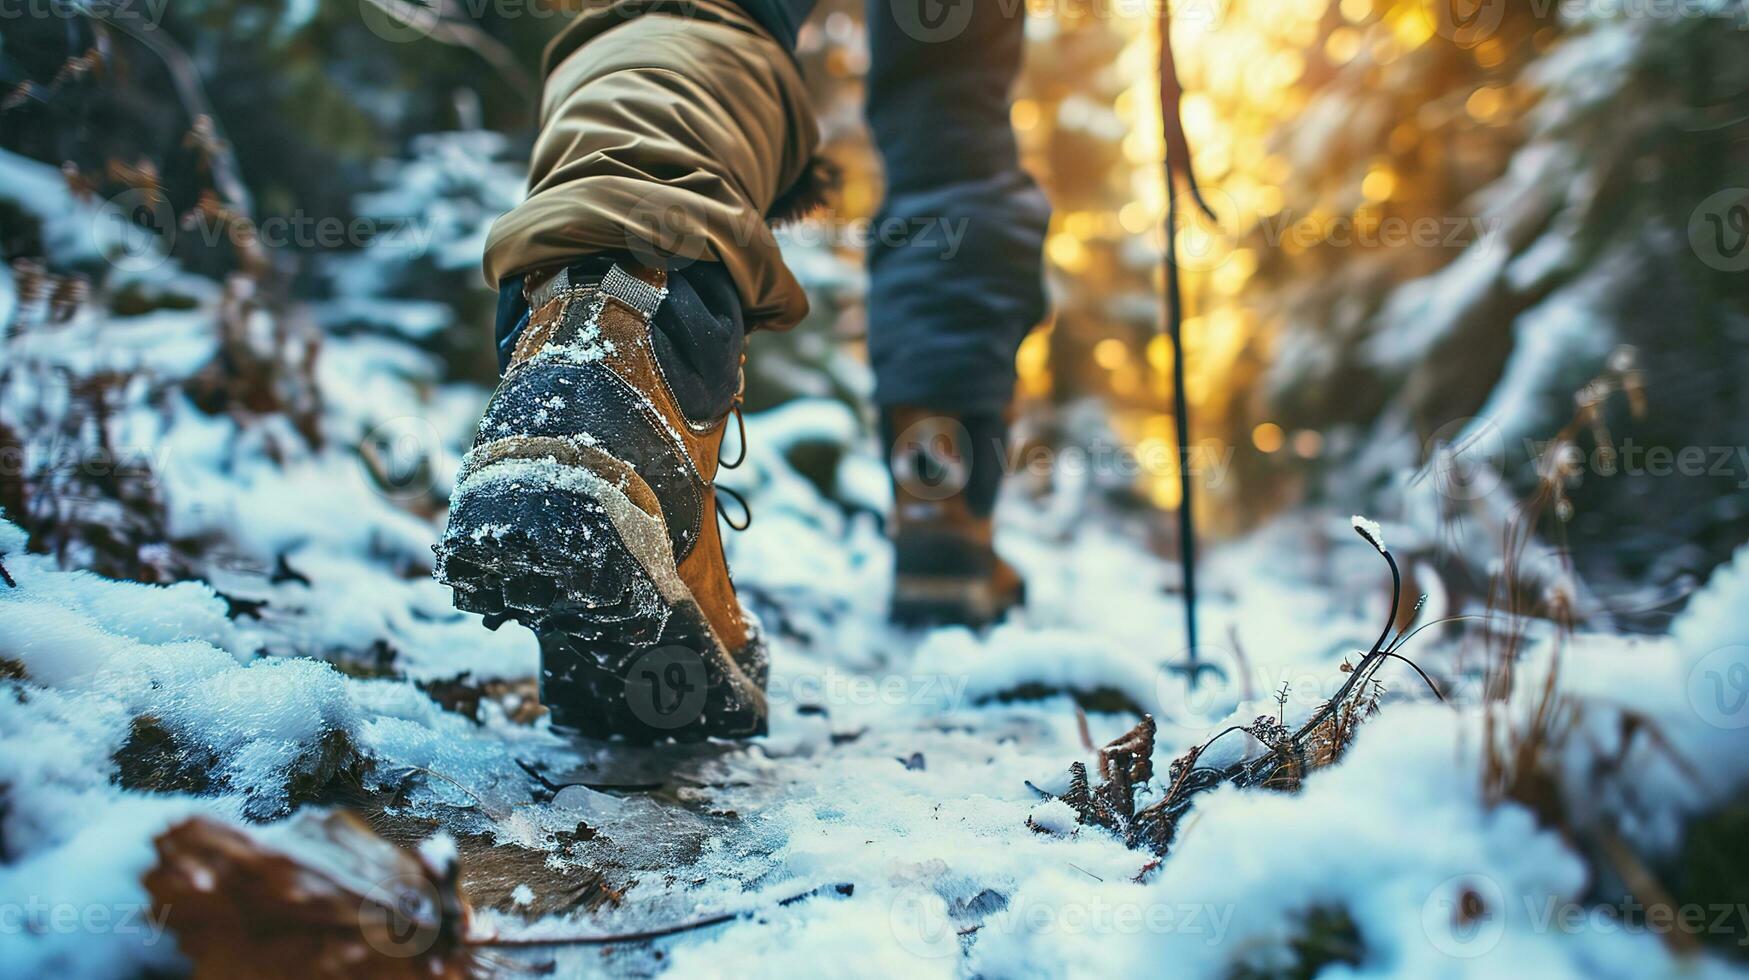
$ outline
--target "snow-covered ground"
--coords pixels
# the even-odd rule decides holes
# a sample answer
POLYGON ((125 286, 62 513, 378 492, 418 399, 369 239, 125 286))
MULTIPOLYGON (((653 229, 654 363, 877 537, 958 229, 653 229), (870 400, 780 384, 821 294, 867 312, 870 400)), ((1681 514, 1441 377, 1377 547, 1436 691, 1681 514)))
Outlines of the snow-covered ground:
MULTIPOLYGON (((749 422, 754 527, 730 545, 740 582, 762 607, 775 644, 772 735, 742 746, 639 752, 569 744, 486 701, 476 722, 436 705, 415 683, 471 670, 475 680, 529 677, 535 660, 530 637, 449 614, 442 588, 396 572, 390 555, 436 534, 373 491, 362 472, 318 456, 279 472, 166 471, 172 501, 182 479, 216 481, 202 498, 273 511, 255 520, 262 563, 279 554, 310 583, 253 581, 263 619, 229 618, 225 601, 200 582, 158 587, 110 582, 25 552, 21 533, 5 525, 0 550, 18 588, 0 590, 0 656, 23 667, 0 710, 5 862, 0 887, 12 924, 0 921, 0 974, 99 976, 176 963, 175 945, 144 912, 140 876, 152 862, 151 837, 193 812, 241 822, 287 817, 287 785, 323 766, 318 747, 340 732, 372 790, 424 773, 387 815, 548 855, 547 868, 480 921, 501 934, 626 931, 740 907, 757 913, 608 960, 593 946, 558 951, 560 967, 658 969, 717 976, 750 972, 991 976, 1138 973, 1170 962, 1174 975, 1217 976, 1290 964, 1309 917, 1336 911, 1353 922, 1358 963, 1335 974, 1651 976, 1679 969, 1657 934, 1562 915, 1590 886, 1585 862, 1519 804, 1483 801, 1477 708, 1430 704, 1404 667, 1385 675, 1394 694, 1340 766, 1314 774, 1300 794, 1218 790, 1203 799, 1164 863, 1074 819, 1027 785, 1060 789, 1070 761, 1087 760, 1072 693, 1124 698, 1161 719, 1157 768, 1225 722, 1276 711, 1272 693, 1287 682, 1291 715, 1334 693, 1343 659, 1367 647, 1385 610, 1383 567, 1358 537, 1314 563, 1304 557, 1331 529, 1282 526, 1214 558, 1205 655, 1230 671, 1190 696, 1172 671, 1179 612, 1165 569, 1112 520, 1067 520, 1019 498, 1005 501, 1007 543, 1033 583, 1029 609, 991 632, 898 633, 882 625, 885 548, 872 514, 824 497, 783 462, 783 449, 809 439, 846 445, 837 487, 869 487, 877 461, 841 407, 801 402, 749 422), (203 795, 122 788, 117 758, 143 715, 213 766, 203 795), (527 922, 544 889, 600 867, 624 898, 556 921, 527 922), (295 632, 313 649, 359 649, 383 639, 397 652, 388 677, 353 678, 312 657, 261 655, 295 632), (671 786, 663 796, 570 788, 542 803, 518 759, 551 775, 620 783, 629 758, 671 786), (1453 918, 1466 890, 1488 902, 1475 923, 1453 918), (839 883, 855 886, 779 907, 776 898, 839 883), (306 494, 355 508, 342 526, 335 506, 302 507, 306 494), (590 842, 562 834, 582 821, 597 831, 590 842)), ((1631 707, 1655 719, 1676 749, 1719 779, 1743 775, 1742 714, 1726 710, 1749 649, 1737 645, 1749 583, 1749 560, 1721 572, 1665 641, 1579 636, 1564 653, 1563 684, 1602 712, 1631 707)), ((1658 778, 1632 827, 1648 849, 1679 842, 1678 818, 1717 798, 1648 761, 1658 778)), ((1428 643, 1413 652, 1430 671, 1455 678, 1455 644, 1428 643)), ((1086 723, 1096 744, 1128 729, 1132 715, 1092 712, 1086 723)), ((1724 974, 1716 960, 1687 967, 1724 974)))
MULTIPOLYGON (((1403 663, 1385 667, 1386 700, 1338 765, 1312 773, 1298 793, 1220 788, 1200 798, 1163 861, 1077 821, 1071 808, 1040 794, 1065 789, 1068 768, 1151 712, 1160 724, 1155 771, 1224 727, 1272 714, 1292 725, 1334 694, 1387 617, 1389 574, 1344 514, 1296 513, 1210 557, 1201 657, 1226 673, 1186 687, 1174 569, 1148 551, 1137 523, 1072 490, 1003 500, 1001 545, 1029 577, 1028 608, 990 631, 900 632, 886 626, 885 476, 868 428, 836 401, 802 400, 748 419, 749 463, 725 480, 750 499, 756 521, 728 544, 738 583, 773 638, 772 734, 749 743, 643 749, 566 742, 526 711, 537 655, 530 635, 455 613, 428 573, 437 512, 485 391, 443 383, 434 360, 389 330, 326 337, 315 373, 323 442, 315 449, 278 417, 242 418, 199 410, 179 386, 213 358, 216 288, 166 265, 141 277, 188 300, 141 317, 110 318, 95 307, 7 340, 7 418, 27 418, 59 368, 139 374, 113 421, 113 446, 146 452, 174 540, 211 543, 203 579, 163 587, 111 581, 28 552, 20 528, 0 522, 0 558, 17 587, 0 586, 0 976, 119 976, 183 963, 141 884, 157 833, 194 813, 258 827, 269 841, 298 813, 336 802, 358 805, 393 839, 455 838, 482 933, 513 937, 624 933, 745 909, 743 917, 650 943, 520 949, 513 958, 572 972, 977 976, 1269 975, 1322 966, 1324 975, 1708 976, 1734 971, 1715 951, 1676 957, 1701 930, 1749 938, 1749 909, 1663 905, 1600 872, 1598 861, 1524 805, 1488 792, 1479 657, 1473 627, 1430 628, 1404 648, 1452 697, 1439 705, 1403 663), (830 479, 806 478, 789 461, 811 447, 839 460, 830 479)), ((1748 777, 1749 556, 1738 556, 1660 639, 1531 633, 1512 702, 1494 713, 1523 727, 1554 664, 1572 713, 1551 766, 1569 827, 1617 827, 1628 850, 1653 864, 1682 846, 1688 820, 1733 798, 1748 777)), ((389 305, 371 315, 429 332, 430 309, 389 305)), ((1201 759, 1206 766, 1264 749, 1231 736, 1201 759)), ((1 272, 0 312, 22 302, 1 272)))

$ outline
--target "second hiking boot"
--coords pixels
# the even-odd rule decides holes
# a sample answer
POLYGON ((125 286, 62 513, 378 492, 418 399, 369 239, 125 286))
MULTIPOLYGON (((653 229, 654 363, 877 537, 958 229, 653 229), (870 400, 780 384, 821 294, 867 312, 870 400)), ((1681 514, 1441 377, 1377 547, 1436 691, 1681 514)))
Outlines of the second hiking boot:
MULTIPOLYGON (((674 342, 651 327, 671 285, 667 272, 627 262, 596 262, 529 279, 526 322, 510 342, 509 364, 459 472, 446 532, 437 550, 437 577, 453 589, 457 608, 527 625, 542 637, 541 695, 555 727, 594 737, 620 736, 641 741, 758 735, 766 731, 767 654, 756 621, 742 609, 731 583, 720 537, 714 488, 728 412, 697 420, 682 410, 689 389, 674 362, 674 342)), ((738 376, 739 308, 735 309, 733 371, 738 376)), ((693 305, 699 295, 677 278, 693 305)))
POLYGON ((891 525, 894 553, 892 619, 906 625, 954 624, 980 626, 993 622, 1024 600, 1024 584, 1017 572, 994 552, 992 515, 1006 449, 1006 421, 999 412, 953 415, 917 408, 897 407, 884 410, 882 422, 894 487, 894 511, 891 525))

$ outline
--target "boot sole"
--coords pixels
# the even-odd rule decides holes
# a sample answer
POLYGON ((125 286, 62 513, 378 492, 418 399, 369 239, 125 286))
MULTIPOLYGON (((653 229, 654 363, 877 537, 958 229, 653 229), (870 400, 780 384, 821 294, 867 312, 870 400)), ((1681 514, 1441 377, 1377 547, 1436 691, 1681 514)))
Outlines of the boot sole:
POLYGON ((677 572, 663 522, 637 506, 621 487, 638 478, 627 468, 608 477, 588 467, 541 460, 509 458, 491 462, 468 474, 457 491, 443 540, 437 547, 437 578, 452 589, 456 608, 490 617, 514 620, 536 632, 542 648, 541 695, 555 728, 594 738, 620 737, 641 742, 751 736, 765 733, 764 664, 757 637, 734 656, 724 649, 677 572))

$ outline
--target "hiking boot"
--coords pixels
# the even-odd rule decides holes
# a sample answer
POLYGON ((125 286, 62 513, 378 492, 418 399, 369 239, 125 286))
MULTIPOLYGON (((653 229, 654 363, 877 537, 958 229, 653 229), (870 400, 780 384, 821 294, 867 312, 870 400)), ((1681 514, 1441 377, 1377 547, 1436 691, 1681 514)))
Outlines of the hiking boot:
POLYGON ((891 527, 895 561, 891 619, 904 625, 987 625, 1024 601, 1024 584, 1017 571, 994 552, 992 516, 1006 444, 1006 421, 1000 413, 950 415, 917 408, 898 407, 885 410, 882 418, 894 487, 894 512, 891 527))
MULTIPOLYGON (((527 324, 508 340, 509 363, 459 472, 446 530, 437 551, 436 577, 452 588, 457 608, 485 615, 490 626, 511 618, 538 632, 542 652, 541 695, 555 727, 593 737, 621 736, 638 741, 751 736, 765 733, 767 654, 755 619, 742 609, 731 583, 719 532, 714 482, 727 421, 740 395, 712 419, 687 416, 688 374, 675 346, 685 330, 653 331, 652 323, 674 284, 697 306, 693 287, 659 269, 597 259, 527 281, 527 324)), ((736 306, 731 374, 738 383, 739 310, 736 306)))

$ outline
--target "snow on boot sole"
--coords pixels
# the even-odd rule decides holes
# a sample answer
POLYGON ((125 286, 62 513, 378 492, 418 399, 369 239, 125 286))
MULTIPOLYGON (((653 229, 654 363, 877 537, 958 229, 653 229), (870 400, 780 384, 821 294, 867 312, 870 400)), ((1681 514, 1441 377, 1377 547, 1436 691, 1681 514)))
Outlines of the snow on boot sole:
POLYGON ((543 654, 541 689, 555 726, 593 737, 621 736, 641 742, 764 734, 763 664, 756 665, 753 678, 716 638, 675 567, 665 524, 632 499, 651 492, 626 465, 588 447, 543 445, 547 440, 519 440, 507 449, 489 444, 470 454, 453 501, 448 528, 437 550, 437 578, 452 588, 458 609, 515 620, 540 634, 543 654), (544 449, 559 451, 543 457, 516 455, 544 449))

